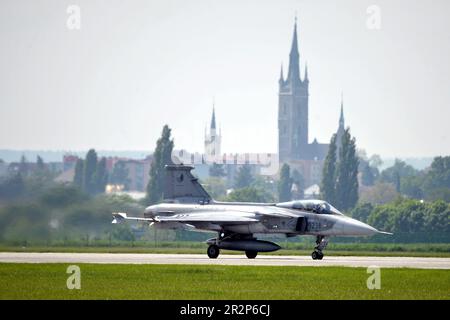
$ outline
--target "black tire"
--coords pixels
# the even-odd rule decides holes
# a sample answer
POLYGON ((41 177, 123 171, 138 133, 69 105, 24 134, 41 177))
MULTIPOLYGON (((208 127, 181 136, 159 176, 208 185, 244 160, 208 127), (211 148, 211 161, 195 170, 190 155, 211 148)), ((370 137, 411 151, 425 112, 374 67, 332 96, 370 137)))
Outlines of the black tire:
POLYGON ((245 251, 245 253, 248 259, 252 259, 256 258, 256 257, 258 253, 257 251, 245 251))
POLYGON ((322 260, 324 255, 323 254, 322 252, 319 252, 318 260, 322 260))
POLYGON ((315 251, 313 251, 311 257, 312 255, 312 259, 315 260, 319 259, 319 252, 315 251))
POLYGON ((215 245, 210 245, 207 250, 207 254, 209 258, 214 259, 218 257, 220 252, 220 249, 215 245))

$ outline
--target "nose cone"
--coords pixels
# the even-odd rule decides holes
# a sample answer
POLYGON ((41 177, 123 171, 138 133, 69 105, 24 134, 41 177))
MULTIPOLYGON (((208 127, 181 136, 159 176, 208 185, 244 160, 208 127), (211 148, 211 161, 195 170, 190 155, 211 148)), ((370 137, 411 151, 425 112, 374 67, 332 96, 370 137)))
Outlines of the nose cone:
POLYGON ((369 236, 373 235, 377 233, 377 230, 369 225, 354 219, 349 218, 344 221, 341 222, 341 226, 344 234, 350 236, 369 236))

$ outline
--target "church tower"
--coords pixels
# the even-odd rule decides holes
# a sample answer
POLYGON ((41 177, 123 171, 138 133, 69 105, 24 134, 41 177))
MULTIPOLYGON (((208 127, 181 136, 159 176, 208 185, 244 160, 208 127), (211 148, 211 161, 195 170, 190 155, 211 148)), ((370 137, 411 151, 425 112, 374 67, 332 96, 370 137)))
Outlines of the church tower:
POLYGON ((279 83, 278 125, 278 134, 279 136, 278 147, 279 161, 284 162, 291 160, 298 160, 310 158, 308 144, 308 91, 309 83, 307 67, 305 67, 304 80, 301 79, 300 70, 300 60, 298 47, 297 30, 297 21, 295 21, 294 28, 293 37, 289 59, 289 64, 287 78, 284 79, 283 70, 282 66, 281 68, 279 83))
POLYGON ((342 141, 342 136, 344 135, 345 129, 345 125, 343 107, 343 95, 341 95, 341 106, 339 122, 338 131, 337 129, 336 136, 337 155, 339 158, 339 152, 341 147, 342 141))
POLYGON ((209 135, 205 131, 205 155, 212 160, 217 157, 221 156, 221 132, 217 133, 216 129, 215 108, 213 104, 213 108, 211 122, 209 135))

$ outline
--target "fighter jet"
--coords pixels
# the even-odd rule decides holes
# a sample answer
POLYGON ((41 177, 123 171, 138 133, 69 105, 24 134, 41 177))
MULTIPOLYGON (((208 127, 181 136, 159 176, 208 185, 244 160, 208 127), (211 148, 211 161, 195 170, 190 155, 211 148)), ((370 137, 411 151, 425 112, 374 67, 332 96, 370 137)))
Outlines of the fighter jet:
POLYGON ((147 207, 144 212, 144 217, 130 217, 125 213, 113 213, 113 223, 120 223, 127 220, 147 223, 153 227, 163 229, 178 229, 213 232, 217 232, 219 236, 205 241, 208 245, 207 254, 209 258, 214 259, 218 257, 221 249, 243 251, 249 259, 254 259, 259 252, 271 252, 282 248, 275 243, 256 239, 257 234, 279 234, 291 237, 302 235, 311 235, 316 237, 316 245, 311 255, 314 260, 320 260, 324 257, 323 252, 331 236, 370 236, 378 233, 389 234, 378 230, 369 225, 344 215, 330 204, 322 200, 299 200, 277 203, 222 202, 213 200, 191 172, 194 167, 183 165, 168 165, 165 172, 164 199, 161 203, 147 207))

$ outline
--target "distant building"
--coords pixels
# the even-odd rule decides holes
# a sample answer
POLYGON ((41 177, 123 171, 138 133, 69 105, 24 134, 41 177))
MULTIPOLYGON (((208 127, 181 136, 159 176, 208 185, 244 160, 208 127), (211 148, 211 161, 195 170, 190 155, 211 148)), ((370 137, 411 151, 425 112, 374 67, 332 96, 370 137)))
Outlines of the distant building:
POLYGON ((71 168, 69 169, 64 171, 55 177, 54 181, 58 183, 61 183, 68 184, 73 182, 75 174, 75 168, 71 168))
MULTIPOLYGON (((114 167, 118 162, 123 162, 128 172, 128 180, 129 182, 127 186, 129 191, 134 191, 145 192, 149 179, 149 174, 152 157, 150 155, 143 159, 135 159, 115 157, 106 157, 106 169, 110 178, 113 173, 114 167)), ((56 177, 55 181, 62 182, 69 182, 73 181, 76 163, 80 157, 73 155, 64 155, 62 164, 61 165, 64 170, 61 174, 56 177)), ((51 165, 56 167, 56 163, 51 165)))
POLYGON ((221 132, 217 132, 216 126, 215 111, 214 104, 212 114, 210 129, 209 133, 205 132, 205 140, 204 145, 205 147, 204 154, 207 158, 208 159, 213 159, 221 156, 221 132))
POLYGON ((64 171, 64 166, 62 162, 47 162, 49 163, 45 163, 46 168, 52 173, 58 174, 64 171))
POLYGON ((340 114, 339 125, 338 129, 336 133, 336 140, 337 152, 336 150, 337 156, 339 156, 339 152, 341 147, 342 139, 343 134, 344 136, 345 128, 345 123, 343 109, 343 97, 341 97, 341 109, 340 114))
MULTIPOLYGON (((295 22, 292 43, 289 58, 288 72, 285 78, 282 66, 278 83, 279 87, 278 102, 278 158, 280 166, 286 162, 291 168, 291 172, 296 171, 301 175, 302 184, 307 190, 310 186, 314 191, 321 181, 323 164, 328 152, 329 143, 319 143, 315 137, 310 144, 308 131, 309 97, 309 84, 308 69, 306 65, 302 78, 300 70, 300 56, 298 47, 297 22, 295 22)), ((209 178, 209 168, 212 163, 224 164, 225 177, 229 186, 233 184, 236 175, 243 162, 236 160, 243 155, 232 154, 228 155, 222 154, 221 149, 222 135, 217 130, 214 104, 209 132, 205 130, 204 153, 200 161, 193 161, 195 168, 194 173, 201 179, 209 178)), ((337 144, 340 145, 345 128, 343 109, 343 102, 341 98, 341 110, 337 135, 337 144)), ((264 164, 248 162, 253 174, 259 175, 264 164)), ((303 195, 304 190, 300 190, 300 186, 296 185, 294 192, 295 196, 303 195)))
POLYGON ((128 176, 129 182, 128 189, 131 191, 138 191, 145 192, 147 185, 149 181, 149 174, 152 158, 148 157, 141 160, 132 160, 134 159, 123 160, 128 171, 128 176))
POLYGON ((304 190, 304 199, 316 199, 319 197, 320 193, 320 188, 318 184, 314 184, 304 190))
POLYGON ((74 169, 77 161, 78 161, 79 157, 75 155, 73 155, 67 154, 63 156, 63 171, 68 171, 66 170, 74 169))
MULTIPOLYGON (((309 82, 307 65, 305 68, 303 79, 300 73, 300 57, 298 48, 297 29, 297 22, 295 22, 293 37, 289 59, 288 73, 285 79, 282 66, 279 81, 278 120, 278 152, 280 164, 285 163, 289 164, 292 170, 297 170, 302 176, 307 187, 315 184, 319 184, 321 180, 323 162, 328 152, 329 144, 319 143, 316 138, 309 144, 308 127, 309 101, 309 82)), ((337 133, 340 142, 344 129, 343 103, 341 100, 341 116, 337 133)))

